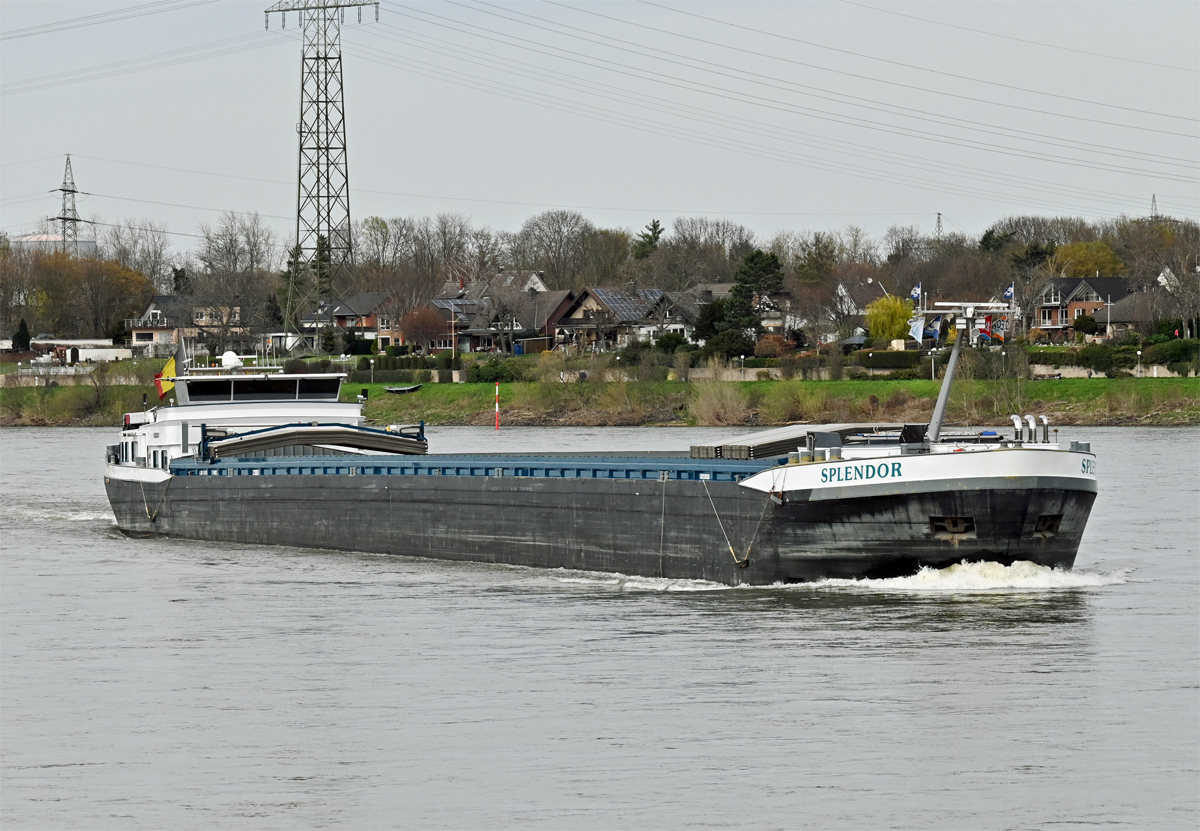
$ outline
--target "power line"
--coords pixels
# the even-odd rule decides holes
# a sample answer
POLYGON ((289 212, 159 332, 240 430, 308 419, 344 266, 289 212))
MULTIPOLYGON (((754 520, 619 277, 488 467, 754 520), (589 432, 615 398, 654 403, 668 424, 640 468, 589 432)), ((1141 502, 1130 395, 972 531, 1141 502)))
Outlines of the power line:
POLYGON ((149 70, 169 67, 189 62, 234 54, 280 43, 280 39, 258 32, 253 34, 235 36, 190 47, 184 47, 144 56, 11 82, 0 86, 0 96, 14 95, 149 70))
MULTIPOLYGON (((478 53, 451 45, 448 52, 468 56, 456 58, 491 69, 506 70, 576 92, 580 91, 625 104, 647 101, 644 105, 660 115, 676 112, 686 118, 731 129, 739 128, 743 125, 714 114, 710 109, 696 110, 666 99, 598 82, 588 82, 564 72, 555 72, 546 80, 547 73, 522 61, 494 58, 490 52, 486 58, 478 59, 469 57, 478 53), (508 64, 532 68, 533 75, 520 69, 514 70, 508 64), (597 87, 613 91, 613 96, 596 91, 597 87)), ((997 177, 981 172, 976 168, 949 163, 931 162, 909 154, 884 151, 851 142, 832 142, 810 134, 758 124, 756 131, 791 142, 875 160, 892 161, 904 166, 996 183, 1026 182, 1028 187, 1069 196, 1092 194, 1105 199, 1132 200, 1130 196, 1083 188, 1067 189, 1042 180, 1019 177, 997 177)), ((446 49, 434 49, 428 42, 449 43, 441 39, 424 34, 420 40, 403 36, 390 38, 436 54, 448 54, 446 49)), ((373 28, 370 33, 383 37, 373 28)), ((392 29, 386 24, 380 24, 386 29, 392 29)))
POLYGON ((46 24, 38 25, 10 31, 0 35, 0 40, 16 39, 122 20, 165 12, 216 2, 216 0, 196 0, 181 4, 181 0, 157 0, 157 2, 146 3, 130 8, 99 13, 46 24))
MULTIPOLYGON (((983 132, 991 134, 1001 131, 1015 138, 1063 147, 1092 148, 1108 151, 1116 151, 1105 155, 1119 155, 1129 158, 1146 157, 1147 160, 1151 158, 1161 158, 1172 162, 1190 164, 1195 160, 1164 156, 1074 140, 1061 140, 1053 141, 1046 138, 1044 134, 950 116, 847 94, 786 80, 775 76, 768 76, 681 54, 639 44, 606 35, 597 35, 603 38, 632 46, 642 50, 647 50, 718 68, 726 71, 713 73, 727 77, 736 77, 726 73, 735 72, 755 78, 783 83, 801 90, 809 89, 846 99, 851 102, 864 102, 875 106, 865 108, 903 117, 920 117, 920 120, 935 119, 948 126, 953 122, 968 125, 967 129, 986 128, 983 132), (912 112, 915 116, 906 116, 912 112)), ((542 0, 549 4, 628 25, 699 42, 708 45, 729 49, 746 54, 768 58, 803 67, 822 69, 824 68, 806 63, 677 33, 584 9, 578 9, 550 0, 542 0)), ((903 84, 896 84, 910 89, 944 95, 987 105, 1013 108, 1037 114, 1144 131, 1191 138, 1190 135, 1127 125, 1115 124, 1109 120, 1094 119, 1069 115, 996 102, 903 84)), ((513 13, 576 31, 586 31, 578 28, 513 10, 513 13)), ((836 103, 847 103, 837 99, 810 93, 801 93, 823 100, 832 101, 836 103)), ((853 77, 868 80, 879 80, 864 76, 845 73, 853 77)), ((526 25, 523 21, 514 21, 510 18, 496 15, 508 20, 526 25)), ((478 0, 481 5, 493 6, 493 4, 478 0)), ((768 83, 767 86, 778 88, 777 84, 768 83)), ((580 38, 585 41, 596 43, 588 38, 580 38)), ((656 57, 636 52, 644 57, 656 57)), ((462 5, 451 1, 451 5, 462 5)), ((665 61, 669 63, 679 63, 676 61, 665 61)), ((897 83, 889 81, 881 81, 885 83, 897 83)), ((1098 150, 1085 150, 1094 153, 1098 150)))
MULTIPOLYGON (((548 96, 528 94, 502 87, 498 88, 484 81, 472 78, 467 81, 457 81, 447 77, 447 72, 456 75, 455 71, 442 68, 438 74, 407 69, 416 74, 442 81, 482 90, 545 108, 582 116, 605 123, 632 127, 641 131, 756 157, 814 169, 845 173, 869 180, 913 186, 943 194, 957 194, 971 197, 1010 200, 1044 209, 1075 211, 1076 207, 1044 202, 1022 202, 1020 197, 977 190, 969 190, 950 184, 926 182, 909 178, 900 178, 886 171, 873 172, 868 168, 853 168, 837 162, 822 161, 807 161, 742 141, 717 141, 700 138, 692 131, 685 131, 665 125, 660 128, 646 126, 647 121, 632 121, 622 114, 591 107, 582 110, 573 102, 564 102, 564 106, 547 105, 548 96), (607 118, 600 116, 601 112, 609 114, 607 118)), ((386 61, 363 59, 395 68, 393 61, 405 61, 390 55, 385 55, 386 61)), ((1100 211, 1113 216, 1117 213, 1100 211)))
MULTIPOLYGON (((659 72, 636 70, 628 65, 602 59, 584 60, 568 50, 513 35, 506 35, 509 39, 542 48, 522 48, 644 81, 652 75, 662 85, 695 92, 697 87, 723 98, 779 111, 807 115, 825 121, 954 146, 976 149, 984 149, 1016 157, 1046 161, 1077 167, 1116 172, 1134 173, 1172 181, 1193 182, 1191 178, 1111 164, 1093 163, 1037 151, 1025 151, 1005 145, 994 144, 966 138, 953 138, 937 133, 889 124, 885 126, 856 117, 834 114, 757 95, 743 93, 659 72), (564 54, 555 55, 545 49, 564 54)), ((401 11, 402 16, 507 45, 511 44, 497 37, 471 32, 447 24, 424 20, 401 11)), ((482 27, 420 10, 420 14, 484 31, 482 27)))
POLYGON ((41 157, 34 159, 25 160, 16 162, 11 162, 0 164, 0 167, 9 167, 33 163, 53 159, 58 159, 60 154, 46 157, 41 157))
POLYGON ((1150 115, 1193 123, 1199 121, 1194 118, 1154 112, 1070 96, 1030 89, 1002 83, 919 66, 829 46, 773 32, 761 30, 681 9, 671 7, 647 0, 634 0, 637 2, 672 12, 747 31, 762 36, 768 36, 856 57, 961 80, 982 84, 1079 103, 1108 107, 1146 115, 1150 115))
MULTIPOLYGON (((472 202, 532 207, 547 209, 561 209, 686 214, 702 214, 782 216, 928 216, 930 212, 849 212, 845 213, 813 212, 737 211, 722 210, 712 211, 620 206, 602 206, 490 199, 470 197, 352 188, 355 193, 462 202, 472 202)), ((186 169, 152 164, 78 155, 79 158, 160 170, 293 186, 294 182, 186 169)), ((210 208, 197 208, 210 211, 221 210, 210 208)), ((267 215, 259 214, 271 218, 282 218, 267 215)), ((125 198, 129 201, 145 201, 131 199, 125 198)))
MULTIPOLYGON (((832 70, 821 66, 692 36, 627 20, 586 9, 580 9, 552 0, 542 0, 550 5, 632 26, 758 57, 763 57, 797 66, 841 74, 858 79, 887 84, 926 93, 984 104, 994 107, 1003 107, 1041 115, 1148 132, 1191 137, 1187 134, 1182 134, 1134 125, 1114 124, 1111 120, 1091 118, 990 100, 907 84, 839 70, 832 70)), ((872 99, 849 95, 793 82, 784 82, 801 89, 814 89, 854 101, 863 102, 964 123, 1029 135, 1035 134, 991 124, 982 123, 898 105, 894 105, 872 99)), ((624 40, 593 32, 600 37, 686 59, 760 78, 769 77, 746 71, 652 47, 647 47, 624 40)), ((514 10, 510 10, 514 13, 566 28, 584 31, 571 26, 514 10)), ((478 0, 480 5, 495 5, 478 0)))
POLYGON ((1105 59, 1121 61, 1177 71, 1196 73, 1200 71, 1194 68, 1181 67, 1121 56, 1087 51, 1055 44, 1041 42, 968 27, 918 16, 885 8, 881 8, 847 0, 840 0, 845 4, 878 12, 907 18, 931 24, 1015 42, 1105 59))

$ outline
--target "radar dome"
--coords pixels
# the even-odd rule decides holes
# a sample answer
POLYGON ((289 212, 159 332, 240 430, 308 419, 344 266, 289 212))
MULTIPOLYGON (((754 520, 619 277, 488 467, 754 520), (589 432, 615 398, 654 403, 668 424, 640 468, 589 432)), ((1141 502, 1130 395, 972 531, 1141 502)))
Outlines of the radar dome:
POLYGON ((231 351, 225 351, 221 357, 221 363, 223 368, 235 368, 243 366, 242 362, 235 352, 231 351))

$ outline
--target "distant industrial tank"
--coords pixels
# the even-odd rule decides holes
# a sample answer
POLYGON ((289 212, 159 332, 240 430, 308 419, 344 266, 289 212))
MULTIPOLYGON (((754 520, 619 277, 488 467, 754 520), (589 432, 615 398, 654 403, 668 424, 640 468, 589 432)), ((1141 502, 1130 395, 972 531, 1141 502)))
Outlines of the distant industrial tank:
MULTIPOLYGON (((63 249, 63 238, 61 234, 28 234, 11 238, 9 242, 11 247, 15 251, 39 251, 50 253, 63 249)), ((81 240, 77 240, 78 254, 82 257, 94 257, 97 253, 97 243, 93 240, 81 240)))

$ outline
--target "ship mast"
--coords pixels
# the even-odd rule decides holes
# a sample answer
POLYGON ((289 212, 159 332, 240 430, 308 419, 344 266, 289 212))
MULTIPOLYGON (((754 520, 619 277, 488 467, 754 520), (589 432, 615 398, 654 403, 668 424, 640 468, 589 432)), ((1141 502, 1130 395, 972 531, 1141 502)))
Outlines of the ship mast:
POLYGON ((944 311, 954 315, 955 322, 956 338, 926 435, 927 441, 931 443, 938 441, 953 380, 964 340, 969 336, 969 328, 977 310, 987 310, 1008 308, 1006 303, 982 303, 969 305, 957 302, 936 302, 934 306, 945 307, 944 311))

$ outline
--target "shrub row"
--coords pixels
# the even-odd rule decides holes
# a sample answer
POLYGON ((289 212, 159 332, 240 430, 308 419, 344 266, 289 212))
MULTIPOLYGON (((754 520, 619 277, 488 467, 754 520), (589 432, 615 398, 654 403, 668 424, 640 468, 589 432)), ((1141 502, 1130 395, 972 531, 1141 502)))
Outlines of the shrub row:
POLYGON ((861 350, 852 354, 852 359, 855 364, 862 367, 876 369, 913 369, 919 366, 921 353, 917 351, 881 351, 861 350))
MULTIPOLYGON (((381 370, 377 368, 373 374, 373 383, 396 384, 431 383, 433 374, 429 369, 417 370, 381 370)), ((348 384, 362 384, 372 382, 372 375, 370 371, 357 370, 349 374, 348 384)))
POLYGON ((370 371, 370 360, 374 359, 376 372, 380 371, 433 369, 438 367, 438 363, 435 357, 419 356, 391 355, 390 354, 367 357, 359 357, 356 368, 360 371, 370 371))

